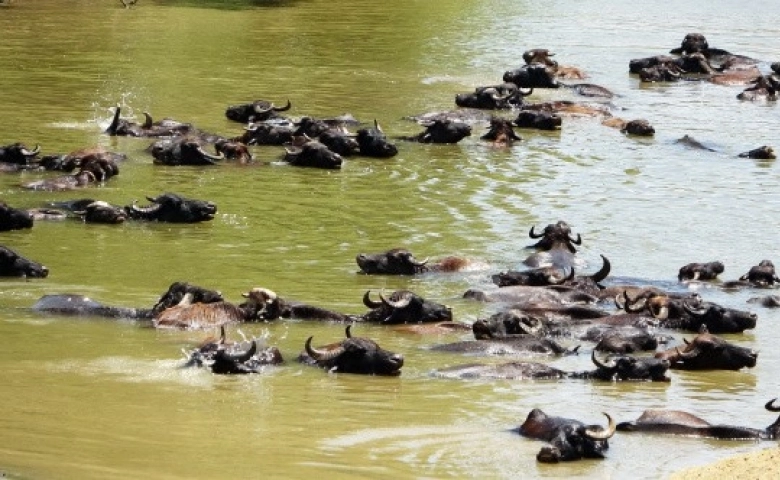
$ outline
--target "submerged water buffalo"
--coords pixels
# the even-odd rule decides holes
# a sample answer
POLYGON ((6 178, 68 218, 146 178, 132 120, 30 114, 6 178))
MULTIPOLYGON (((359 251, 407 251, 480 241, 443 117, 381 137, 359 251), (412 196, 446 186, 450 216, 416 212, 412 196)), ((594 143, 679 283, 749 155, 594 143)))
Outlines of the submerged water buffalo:
POLYGON ((93 201, 82 207, 84 208, 72 211, 82 218, 84 222, 89 223, 116 224, 123 223, 128 217, 127 213, 123 208, 112 205, 104 201, 93 201))
POLYGON ((757 265, 751 267, 748 272, 743 275, 736 281, 728 281, 723 284, 724 288, 736 288, 745 286, 747 287, 768 288, 773 287, 776 283, 780 282, 780 278, 776 274, 775 266, 772 261, 764 259, 757 265))
POLYGON ((326 169, 341 169, 343 161, 342 156, 331 150, 325 145, 317 141, 309 141, 298 147, 289 148, 285 147, 286 152, 283 159, 291 165, 302 167, 308 167, 326 169))
POLYGON ((476 319, 472 325, 472 332, 476 340, 498 339, 521 335, 540 335, 545 333, 545 327, 544 320, 535 316, 529 314, 520 309, 515 308, 511 308, 505 311, 498 312, 485 319, 476 319))
POLYGON ((196 131, 192 124, 180 122, 167 118, 157 122, 154 122, 151 115, 147 112, 143 112, 145 119, 143 123, 138 123, 134 121, 126 119, 120 117, 121 111, 121 106, 117 104, 115 108, 111 123, 103 133, 113 136, 152 137, 172 137, 186 135, 193 133, 196 131))
POLYGON ((454 144, 471 135, 471 126, 465 123, 446 120, 437 120, 432 122, 423 124, 426 130, 414 136, 406 137, 402 137, 404 140, 422 143, 448 144, 454 144))
POLYGON ((511 145, 513 142, 522 140, 522 138, 515 133, 513 126, 510 120, 505 119, 498 117, 493 117, 490 121, 489 130, 479 138, 483 140, 489 140, 496 146, 507 145, 511 145))
POLYGON ((452 272, 460 270, 468 265, 468 260, 462 257, 451 256, 443 258, 437 262, 430 262, 428 258, 420 260, 415 257, 411 251, 403 248, 394 248, 385 252, 369 254, 361 253, 356 256, 356 261, 362 273, 369 274, 400 275, 411 275, 429 272, 452 272))
POLYGON ((562 85, 556 79, 555 69, 542 64, 535 63, 524 65, 516 69, 505 72, 502 77, 504 82, 508 82, 516 85, 520 88, 558 88, 562 85))
POLYGON ((552 339, 538 337, 530 334, 521 334, 498 339, 465 341, 435 345, 429 349, 433 351, 485 356, 526 356, 530 354, 546 354, 563 355, 576 353, 578 346, 573 349, 568 349, 552 339))
POLYGON ((27 210, 19 209, 10 206, 6 203, 0 200, 0 231, 8 231, 33 228, 34 218, 27 210))
POLYGON ((46 278, 49 272, 48 268, 43 265, 24 257, 7 247, 0 245, 0 277, 14 277, 37 278, 46 278))
POLYGON ((210 328, 235 323, 242 323, 260 320, 260 314, 270 300, 265 289, 257 288, 241 295, 248 299, 239 306, 225 301, 219 301, 207 303, 194 302, 194 295, 189 292, 185 293, 179 303, 164 309, 153 316, 152 323, 155 328, 168 328, 189 330, 210 328))
POLYGON ((548 415, 536 407, 530 412, 518 431, 522 436, 546 442, 550 445, 543 446, 536 457, 539 462, 552 463, 577 460, 584 458, 604 458, 605 452, 609 449, 608 439, 612 437, 616 430, 615 422, 608 414, 604 413, 608 420, 608 425, 606 429, 598 425, 586 425, 580 421, 572 419, 548 415))
POLYGON ((455 104, 459 107, 492 110, 498 110, 514 108, 520 108, 523 104, 523 98, 529 95, 533 92, 533 87, 525 91, 513 83, 505 83, 500 85, 477 87, 473 93, 467 93, 457 94, 455 98, 455 104))
POLYGON ((655 133, 655 128, 645 119, 636 119, 628 121, 617 117, 611 117, 602 121, 603 125, 619 129, 621 133, 637 136, 653 136, 655 133))
POLYGON ((177 223, 195 223, 213 220, 218 208, 213 202, 195 199, 188 199, 173 193, 165 193, 155 197, 146 197, 151 205, 139 208, 135 203, 124 207, 129 219, 177 223))
MULTIPOLYGON (((780 438, 780 416, 774 423, 763 429, 722 424, 713 424, 697 416, 683 411, 673 410, 659 410, 651 409, 644 412, 636 421, 622 422, 617 425, 617 430, 625 432, 644 432, 680 435, 727 440, 774 440, 780 438)), ((765 409, 771 412, 780 412, 780 406, 773 405, 777 399, 773 399, 765 404, 765 409)))
POLYGON ((759 75, 752 80, 750 85, 737 95, 738 100, 756 101, 761 99, 769 101, 777 101, 777 94, 780 89, 780 79, 775 75, 759 75))
POLYGON ((703 281, 716 279, 719 274, 723 273, 725 268, 722 262, 718 261, 712 261, 714 262, 700 263, 689 263, 679 269, 678 276, 678 281, 694 281, 701 280, 703 281))
POLYGON ((562 119, 560 115, 553 112, 529 110, 521 110, 512 123, 520 128, 527 128, 532 129, 553 131, 561 128, 562 124, 562 119))
POLYGON ((149 147, 151 153, 154 159, 154 164, 173 166, 187 165, 194 166, 215 165, 219 162, 225 160, 225 155, 220 152, 216 154, 211 154, 204 149, 204 143, 195 137, 186 136, 178 138, 161 140, 156 142, 149 147))
POLYGON ((398 151, 396 146, 388 141, 386 136, 376 120, 374 122, 374 128, 363 128, 358 130, 356 139, 359 146, 359 154, 363 156, 379 158, 389 158, 397 155, 398 151))
POLYGON ((738 157, 743 158, 757 159, 764 160, 772 160, 778 158, 773 148, 767 145, 764 145, 745 152, 739 154, 738 157))
POLYGON ((254 102, 228 106, 225 113, 226 117, 231 120, 242 123, 259 122, 280 118, 279 112, 283 112, 287 111, 292 107, 289 99, 285 106, 277 107, 274 103, 263 100, 255 100, 254 102))
POLYGON ((671 368, 685 370, 738 370, 745 367, 750 368, 756 366, 758 353, 752 349, 735 345, 717 336, 710 334, 705 325, 702 327, 697 336, 690 341, 686 339, 684 348, 676 348, 657 353, 654 357, 667 360, 671 363, 671 368))
POLYGON ((283 363, 283 357, 277 347, 259 347, 260 340, 256 339, 249 341, 235 343, 226 341, 225 329, 223 325, 219 339, 208 338, 196 348, 188 352, 184 352, 187 359, 182 368, 195 366, 200 367, 207 366, 214 374, 237 374, 260 373, 265 365, 277 365, 283 363))
POLYGON ((386 324, 419 323, 447 321, 452 321, 452 311, 450 307, 426 299, 408 290, 399 290, 394 292, 389 296, 379 293, 380 302, 372 301, 368 290, 363 297, 363 304, 371 310, 362 316, 362 320, 386 324))
POLYGON ((41 149, 39 144, 32 150, 22 143, 18 142, 0 147, 0 171, 17 171, 21 168, 32 166, 36 163, 36 158, 41 149))
POLYGON ((244 134, 234 139, 239 141, 247 145, 275 145, 279 146, 291 143, 293 139, 295 128, 290 124, 256 123, 251 123, 244 128, 244 134))
POLYGON ((298 358, 301 362, 321 367, 331 372, 395 376, 400 375, 404 360, 402 355, 383 349, 374 341, 367 338, 357 337, 352 337, 350 330, 351 325, 345 329, 346 338, 338 343, 316 348, 311 346, 313 336, 307 339, 305 345, 305 352, 298 358))
POLYGON ((63 156, 51 156, 41 160, 48 170, 60 170, 68 172, 75 172, 70 175, 30 182, 23 185, 26 189, 53 191, 68 190, 99 182, 103 182, 119 174, 118 162, 123 161, 127 155, 107 151, 98 147, 79 150, 63 156))

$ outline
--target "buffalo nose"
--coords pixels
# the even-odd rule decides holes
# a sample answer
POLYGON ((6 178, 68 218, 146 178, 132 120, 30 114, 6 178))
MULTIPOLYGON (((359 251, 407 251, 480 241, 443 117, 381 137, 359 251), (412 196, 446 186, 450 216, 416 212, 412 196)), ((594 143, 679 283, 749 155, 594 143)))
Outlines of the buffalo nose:
POLYGON ((394 354, 390 359, 396 366, 396 368, 400 368, 404 365, 404 360, 403 355, 399 354, 394 354))
POLYGON ((47 267, 43 266, 41 268, 41 274, 42 278, 46 278, 47 277, 49 273, 49 269, 47 267))

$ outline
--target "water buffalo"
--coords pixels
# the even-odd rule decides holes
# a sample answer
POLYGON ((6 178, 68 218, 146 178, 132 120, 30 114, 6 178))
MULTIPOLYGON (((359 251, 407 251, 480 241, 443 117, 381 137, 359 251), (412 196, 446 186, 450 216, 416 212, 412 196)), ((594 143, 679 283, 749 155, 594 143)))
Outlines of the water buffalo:
POLYGON ((0 277, 14 277, 37 278, 44 278, 48 276, 49 271, 47 267, 24 257, 7 247, 0 245, 0 277))
POLYGON ((456 105, 460 107, 469 108, 491 110, 498 110, 516 108, 520 108, 523 104, 523 98, 529 95, 533 92, 533 88, 525 91, 513 83, 507 83, 499 85, 477 87, 473 93, 467 93, 457 94, 455 98, 456 105))
POLYGON ((173 193, 164 193, 154 198, 146 196, 151 205, 144 207, 138 207, 135 202, 131 205, 124 207, 129 219, 177 223, 195 223, 213 220, 218 208, 213 202, 194 199, 188 199, 173 193))
POLYGON ((231 120, 242 123, 257 122, 262 122, 268 120, 275 119, 280 117, 279 112, 283 112, 287 111, 292 107, 289 99, 285 105, 281 107, 277 107, 274 103, 263 100, 255 100, 254 102, 228 106, 225 113, 226 117, 231 120))
POLYGON ((120 117, 121 111, 121 107, 118 103, 115 108, 111 123, 103 133, 113 136, 152 137, 173 137, 186 135, 196 132, 192 124, 179 122, 171 119, 164 119, 155 123, 150 114, 144 111, 145 120, 142 124, 129 120, 120 117))
MULTIPOLYGON (((701 418, 686 412, 674 410, 652 410, 647 410, 635 421, 618 423, 616 430, 627 432, 640 432, 659 433, 728 440, 774 440, 780 437, 780 418, 764 429, 721 424, 712 424, 701 418)), ((780 412, 780 406, 773 405, 777 399, 773 399, 765 404, 765 409, 771 412, 780 412)))
POLYGON ((745 152, 739 154, 738 157, 742 158, 746 158, 768 160, 776 159, 777 157, 772 147, 766 145, 758 147, 749 151, 745 152))
POLYGON ((10 145, 0 146, 0 171, 15 171, 22 167, 26 167, 34 164, 35 160, 41 149, 39 144, 32 151, 23 144, 18 142, 10 145))
POLYGON ((491 281, 499 287, 516 286, 520 285, 527 286, 539 286, 560 285, 564 284, 567 280, 573 280, 575 272, 572 267, 567 275, 563 269, 552 266, 547 266, 521 271, 512 271, 500 272, 491 276, 491 281))
POLYGON ((225 155, 221 153, 214 155, 204 150, 204 145, 198 138, 188 136, 178 138, 161 140, 156 142, 149 147, 151 153, 154 159, 154 164, 171 166, 190 165, 195 166, 214 165, 225 159, 225 155))
POLYGON ((524 309, 530 305, 543 305, 548 309, 556 310, 561 307, 592 304, 598 302, 600 298, 585 292, 581 292, 575 289, 566 288, 558 290, 545 287, 538 287, 518 285, 499 288, 494 291, 484 291, 476 289, 469 289, 464 293, 463 298, 469 298, 477 301, 511 303, 519 305, 524 309))
POLYGON ((74 210, 74 213, 82 218, 84 222, 89 223, 116 224, 123 223, 128 217, 127 213, 123 208, 112 205, 104 201, 92 201, 83 207, 83 209, 74 210))
POLYGON ((671 362, 671 368, 685 370, 739 370, 744 367, 751 368, 756 365, 758 353, 751 349, 735 345, 719 337, 710 334, 706 326, 702 326, 697 336, 692 340, 685 340, 684 349, 676 348, 656 353, 656 358, 666 359, 671 362))
POLYGON ((326 169, 341 169, 343 161, 341 156, 331 150, 325 145, 317 141, 308 141, 299 147, 285 148, 284 160, 291 165, 302 167, 308 167, 326 169))
POLYGON ((606 429, 598 425, 587 425, 577 420, 547 415, 542 410, 535 408, 530 412, 518 431, 522 436, 546 442, 550 444, 542 447, 536 457, 539 462, 552 463, 577 460, 584 458, 604 458, 605 452, 609 449, 608 440, 614 435, 616 427, 614 421, 608 414, 604 413, 608 420, 608 425, 606 429))
POLYGON ((255 321, 259 319, 259 314, 265 307, 269 299, 264 289, 253 289, 249 292, 242 294, 248 301, 238 306, 225 301, 219 301, 208 303, 193 303, 194 297, 193 293, 186 293, 179 303, 156 313, 151 324, 156 328, 169 328, 186 330, 203 329, 234 323, 242 323, 255 321))
POLYGON ((602 124, 610 127, 617 128, 624 134, 638 136, 652 136, 656 133, 654 127, 645 119, 638 119, 627 121, 617 117, 610 117, 601 122, 602 124))
POLYGON ((356 120, 322 119, 317 119, 310 117, 302 117, 299 121, 294 124, 297 128, 293 133, 293 137, 302 137, 307 141, 312 140, 316 140, 323 144, 332 151, 342 156, 350 156, 359 153, 360 147, 354 135, 347 130, 345 124, 356 122, 356 120))
POLYGON ((423 143, 450 144, 456 143, 464 138, 471 135, 471 126, 465 123, 448 121, 442 121, 438 120, 430 123, 423 124, 426 130, 416 135, 402 138, 405 140, 423 143))
POLYGON ((417 323, 452 321, 452 311, 450 307, 428 300, 408 290, 399 290, 394 292, 388 297, 379 292, 380 302, 370 300, 370 290, 364 294, 363 304, 371 310, 362 316, 362 321, 375 322, 386 324, 417 323))
POLYGON ((99 182, 103 182, 119 174, 119 168, 117 162, 125 159, 126 155, 106 151, 101 148, 97 147, 78 150, 68 155, 57 157, 57 163, 56 167, 49 165, 48 170, 61 170, 74 173, 70 175, 36 181, 23 185, 27 189, 53 191, 68 190, 99 182))
POLYGON ((345 330, 346 338, 339 343, 317 348, 311 346, 313 336, 306 339, 305 350, 298 359, 302 362, 318 366, 331 372, 395 376, 400 375, 404 360, 403 356, 383 349, 374 341, 367 338, 357 337, 352 337, 350 332, 351 324, 345 330))
POLYGON ((214 148, 217 153, 217 157, 221 155, 226 159, 237 162, 241 164, 245 164, 250 163, 254 160, 253 156, 249 151, 246 144, 240 141, 220 137, 215 139, 214 143, 214 148))
POLYGON ((653 351, 658 347, 659 343, 668 341, 668 338, 651 333, 647 328, 643 328, 632 326, 595 326, 589 328, 579 339, 595 342, 594 351, 622 354, 626 354, 641 351, 653 351))
POLYGON ((748 272, 740 277, 738 281, 731 281, 723 283, 725 288, 732 288, 744 286, 763 288, 773 287, 776 283, 780 281, 776 274, 775 267, 772 261, 766 259, 761 261, 758 265, 751 267, 748 272))
POLYGON ((265 365, 275 365, 283 363, 283 358, 278 348, 274 347, 265 347, 261 349, 258 345, 258 339, 252 339, 252 341, 235 343, 226 341, 225 329, 222 325, 219 339, 208 338, 196 348, 188 352, 184 352, 187 359, 182 368, 194 366, 200 367, 208 366, 214 374, 237 374, 260 373, 265 365))
POLYGON ((362 273, 369 274, 400 275, 411 275, 429 272, 452 272, 460 270, 467 266, 469 262, 465 258, 453 256, 446 257, 437 262, 430 262, 428 258, 420 260, 414 257, 412 252, 403 248, 395 248, 384 252, 371 254, 361 253, 356 256, 356 261, 362 273))
POLYGON ((357 131, 357 140, 359 147, 359 154, 363 156, 381 158, 389 158, 398 154, 397 147, 388 141, 386 136, 376 120, 374 122, 374 128, 362 128, 357 131))
POLYGON ((293 139, 295 128, 289 124, 255 123, 251 123, 244 128, 244 134, 234 139, 248 145, 274 145, 279 146, 291 143, 293 139))
POLYGON ((543 319, 531 315, 519 309, 511 308, 505 311, 499 312, 492 315, 487 319, 477 319, 472 325, 472 332, 477 340, 497 339, 510 337, 518 335, 540 335, 545 333, 545 325, 543 319))
POLYGON ((705 324, 711 333, 740 333, 747 329, 755 328, 758 316, 754 313, 725 307, 709 302, 703 302, 698 306, 693 306, 689 301, 683 301, 682 306, 686 314, 678 318, 668 318, 660 323, 661 327, 681 329, 696 332, 705 324))
POLYGON ((568 349, 554 340, 543 338, 528 334, 487 340, 474 340, 434 345, 429 349, 433 351, 485 356, 526 356, 530 354, 545 354, 562 355, 576 353, 579 347, 568 349))
POLYGON ((716 279, 719 274, 723 273, 725 268, 722 262, 718 261, 712 261, 714 262, 700 263, 690 263, 680 268, 678 274, 678 281, 682 282, 687 281, 694 281, 701 280, 703 281, 716 279))
POLYGON ((562 124, 562 119, 559 114, 545 111, 521 110, 513 121, 514 125, 520 128, 525 128, 543 130, 556 130, 560 128, 562 124))
POLYGON ((556 79, 555 70, 546 65, 538 64, 528 64, 514 70, 506 71, 503 75, 503 81, 515 84, 520 88, 559 88, 560 84, 556 79))
POLYGON ((737 99, 752 101, 763 99, 769 101, 776 101, 778 91, 780 91, 780 79, 778 79, 776 75, 758 75, 750 81, 751 85, 750 85, 737 95, 737 99))
POLYGON ((516 141, 522 140, 521 137, 516 134, 512 125, 511 121, 498 117, 493 117, 490 121, 489 130, 479 138, 479 139, 492 141, 494 145, 509 145, 516 141))
POLYGON ((33 216, 26 210, 19 209, 9 206, 7 203, 0 201, 0 231, 7 231, 32 228, 34 221, 33 216))

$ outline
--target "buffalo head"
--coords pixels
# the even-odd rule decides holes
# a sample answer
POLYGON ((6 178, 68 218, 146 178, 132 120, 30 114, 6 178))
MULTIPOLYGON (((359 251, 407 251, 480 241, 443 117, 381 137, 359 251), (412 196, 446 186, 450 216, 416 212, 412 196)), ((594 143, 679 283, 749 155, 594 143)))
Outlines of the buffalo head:
POLYGON ((284 160, 292 165, 303 167, 309 167, 325 169, 341 169, 343 160, 340 155, 332 151, 325 145, 316 141, 308 141, 298 148, 289 149, 285 146, 285 151, 284 160))
POLYGON ((609 357, 607 361, 602 362, 597 358, 594 350, 591 357, 592 361, 597 368, 596 371, 586 372, 585 376, 602 380, 611 381, 662 381, 667 382, 671 380, 665 374, 670 367, 670 361, 665 359, 658 358, 636 357, 629 355, 614 355, 609 357))
POLYGON ((159 164, 172 166, 185 165, 214 165, 225 159, 225 155, 220 152, 215 155, 206 151, 201 141, 193 137, 188 137, 169 140, 163 140, 156 142, 150 146, 151 153, 154 158, 154 163, 159 164))
POLYGON ((718 261, 703 263, 690 263, 680 268, 678 274, 678 281, 714 280, 721 273, 723 273, 725 267, 722 262, 718 261))
POLYGON ((0 163, 7 163, 19 166, 26 166, 34 163, 36 157, 41 149, 39 144, 34 149, 30 150, 23 143, 15 143, 13 144, 0 147, 0 163))
POLYGON ((370 274, 405 275, 411 275, 427 271, 428 258, 421 260, 416 259, 413 254, 409 250, 401 248, 395 248, 382 253, 370 254, 361 253, 356 256, 356 262, 363 273, 370 274))
POLYGON ((357 131, 357 140, 359 147, 359 153, 364 156, 380 158, 389 158, 395 156, 398 152, 396 146, 388 142, 386 136, 376 120, 374 122, 374 128, 364 128, 357 131))
POLYGON ((457 143, 464 138, 471 135, 471 126, 465 123, 446 120, 436 120, 422 125, 427 129, 423 132, 408 139, 422 143, 451 144, 457 143))
POLYGON ((123 208, 115 206, 103 201, 94 201, 85 205, 81 209, 72 211, 78 215, 87 223, 117 224, 124 222, 127 218, 127 214, 123 208))
POLYGON ((533 409, 519 428, 519 433, 524 436, 548 442, 548 446, 543 447, 537 455, 537 461, 548 463, 577 460, 584 458, 604 458, 605 452, 609 449, 608 439, 612 437, 617 429, 615 423, 608 414, 604 414, 608 420, 608 425, 606 429, 597 425, 586 425, 580 421, 561 417, 549 416, 539 409, 533 409))
POLYGON ((677 348, 657 353, 656 358, 666 359, 671 362, 671 368, 689 370, 713 370, 717 369, 728 370, 738 370, 744 367, 752 368, 756 365, 758 353, 751 349, 735 345, 719 337, 710 334, 706 326, 702 326, 698 335, 692 341, 685 340, 684 348, 677 348))
POLYGON ((556 79, 554 69, 542 64, 527 64, 515 70, 507 71, 503 74, 503 81, 515 84, 520 88, 559 88, 560 85, 556 79))
POLYGON ((26 210, 17 209, 9 206, 4 202, 0 201, 0 231, 6 231, 32 228, 34 221, 33 216, 26 210))
POLYGON ((472 324, 472 329, 475 339, 479 340, 483 340, 509 337, 515 335, 540 334, 544 329, 544 325, 543 321, 524 312, 518 309, 510 309, 510 310, 497 313, 486 319, 478 319, 472 324))
POLYGON ((775 272, 775 267, 772 261, 768 260, 762 260, 759 265, 751 267, 749 271, 745 275, 741 276, 739 280, 748 282, 752 285, 758 287, 766 287, 773 286, 776 282, 780 282, 780 278, 778 278, 775 272))
POLYGON ((448 321, 452 321, 452 312, 450 308, 444 305, 427 300, 408 290, 395 291, 388 298, 380 292, 379 303, 370 299, 370 290, 365 293, 363 300, 364 305, 372 310, 363 315, 364 321, 378 322, 386 324, 417 323, 448 321))
POLYGON ((226 117, 231 120, 242 123, 256 122, 260 122, 280 117, 279 112, 287 111, 292 107, 289 99, 285 106, 277 107, 274 103, 263 100, 257 100, 251 103, 248 103, 228 106, 225 113, 226 117))
POLYGON ((302 357, 302 361, 313 361, 318 366, 334 372, 376 375, 400 375, 404 361, 403 356, 383 349, 374 341, 366 338, 352 337, 350 331, 351 325, 346 327, 346 338, 339 343, 320 348, 311 347, 313 337, 309 337, 305 344, 305 352, 308 358, 302 357))
POLYGON ((173 193, 164 193, 155 198, 147 197, 151 205, 144 207, 139 207, 134 203, 130 206, 124 206, 125 210, 131 219, 177 223, 195 223, 212 220, 217 211, 217 206, 212 202, 194 199, 188 199, 173 193))
POLYGON ((515 141, 519 141, 522 139, 515 132, 511 122, 509 120, 498 117, 492 117, 490 123, 489 131, 480 137, 483 140, 489 140, 497 144, 510 144, 515 141))
POLYGON ((562 124, 562 118, 558 114, 545 111, 522 110, 518 114, 517 118, 512 122, 519 128, 528 128, 542 130, 556 130, 560 128, 562 124))
POLYGON ((39 278, 44 278, 48 276, 49 271, 47 267, 23 257, 12 250, 4 246, 0 246, 0 276, 39 278))

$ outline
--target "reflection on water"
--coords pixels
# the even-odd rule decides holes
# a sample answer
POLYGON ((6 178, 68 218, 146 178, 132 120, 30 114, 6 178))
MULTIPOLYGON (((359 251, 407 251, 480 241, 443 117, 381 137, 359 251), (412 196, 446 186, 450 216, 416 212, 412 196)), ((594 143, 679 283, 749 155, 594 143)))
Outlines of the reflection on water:
MULTIPOLYGON (((215 201, 220 209, 214 221, 197 225, 85 225, 77 221, 37 222, 33 230, 0 233, 0 243, 48 265, 50 278, 27 282, 15 279, 0 280, 0 400, 5 408, 0 470, 24 478, 191 478, 319 476, 325 478, 515 477, 658 478, 684 467, 759 448, 755 443, 619 434, 612 441, 607 460, 560 465, 537 464, 534 457, 543 444, 512 433, 532 408, 600 424, 604 410, 623 422, 650 408, 680 408, 712 421, 762 427, 773 421, 762 405, 779 394, 776 312, 745 303, 755 292, 725 292, 716 287, 698 289, 704 298, 760 314, 756 331, 726 338, 760 351, 757 367, 739 372, 672 372, 672 383, 599 384, 585 381, 459 382, 431 378, 430 371, 476 359, 427 351, 430 345, 469 338, 458 333, 425 337, 369 324, 352 330, 406 356, 403 374, 395 379, 330 374, 294 362, 309 335, 324 342, 343 338, 343 326, 294 322, 243 326, 244 332, 279 346, 288 363, 254 376, 222 379, 200 370, 181 370, 182 350, 199 343, 207 332, 156 332, 136 322, 40 316, 28 307, 47 293, 81 293, 107 304, 147 308, 174 281, 184 280, 222 291, 231 302, 253 285, 271 288, 283 296, 350 313, 362 313, 365 290, 408 288, 452 307, 458 321, 487 317, 497 307, 461 299, 465 289, 490 287, 490 273, 522 266, 529 230, 564 218, 583 239, 584 271, 594 271, 602 253, 611 259, 614 276, 674 288, 677 269, 688 262, 719 260, 726 264, 725 280, 735 279, 777 250, 772 231, 779 201, 775 163, 736 158, 736 154, 771 142, 780 124, 774 103, 737 102, 738 88, 699 83, 642 85, 626 72, 629 59, 663 53, 678 45, 695 17, 712 45, 774 62, 777 4, 766 1, 749 11, 722 1, 707 6, 723 15, 702 19, 700 2, 677 2, 672 19, 664 2, 460 2, 188 1, 145 1, 128 10, 113 2, 18 0, 0 11, 0 143, 40 144, 47 155, 97 145, 129 155, 119 174, 103 185, 74 192, 29 192, 18 186, 50 175, 33 171, 0 176, 0 199, 16 207, 40 207, 52 201, 88 197, 124 205, 167 191, 215 201), (592 82, 614 90, 613 109, 623 118, 647 118, 658 130, 654 139, 630 139, 590 118, 567 118, 560 133, 521 130, 522 142, 502 150, 479 141, 483 126, 456 146, 398 143, 399 155, 387 161, 348 157, 341 172, 296 169, 281 163, 281 147, 253 148, 260 165, 188 169, 152 166, 147 140, 101 135, 117 102, 130 116, 172 117, 227 136, 239 135, 243 128, 223 117, 226 105, 260 98, 293 104, 292 115, 334 116, 349 112, 369 125, 376 118, 390 136, 416 134, 422 129, 404 116, 454 108, 454 94, 499 82, 504 71, 519 66, 523 50, 536 47, 554 50, 558 62, 583 68, 592 82), (404 246, 421 258, 458 254, 473 259, 471 270, 454 274, 388 278, 356 275, 355 254, 404 246), (716 151, 688 150, 676 141, 687 133, 716 151)), ((589 354, 562 358, 532 358, 569 370, 590 369, 589 354)), ((560 98, 561 91, 536 91, 532 101, 560 98)))

